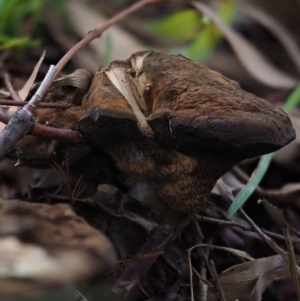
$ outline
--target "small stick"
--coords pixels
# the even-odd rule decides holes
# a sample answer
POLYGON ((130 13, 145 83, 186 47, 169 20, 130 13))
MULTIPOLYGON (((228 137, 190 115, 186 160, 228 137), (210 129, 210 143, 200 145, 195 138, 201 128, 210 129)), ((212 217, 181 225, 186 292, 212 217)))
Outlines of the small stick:
MULTIPOLYGON (((53 127, 42 125, 38 123, 34 123, 34 124, 31 130, 30 130, 25 134, 30 134, 35 136, 38 137, 55 140, 67 142, 72 143, 77 143, 84 142, 86 141, 82 134, 79 131, 68 129, 55 128, 53 127)), ((0 108, 0 122, 7 124, 14 114, 2 108, 0 108)), ((0 151, 0 158, 2 153, 2 152, 2 148, 0 151)), ((1 137, 2 132, 0 136, 1 137)))
POLYGON ((82 48, 90 42, 95 39, 101 37, 102 33, 110 27, 115 24, 144 7, 144 6, 156 3, 162 2, 165 0, 142 0, 135 3, 131 6, 117 14, 113 17, 105 22, 97 28, 93 30, 84 38, 70 49, 62 58, 56 65, 57 70, 54 79, 60 72, 67 63, 74 55, 76 53, 82 48))
MULTIPOLYGON (((241 214, 244 216, 253 227, 256 231, 262 238, 273 250, 279 254, 288 262, 289 262, 288 253, 278 246, 275 241, 261 231, 261 230, 254 222, 245 212, 243 209, 240 209, 241 214)), ((300 269, 297 264, 296 266, 296 270, 299 275, 300 275, 300 269)))
POLYGON ((52 65, 51 65, 46 75, 38 89, 31 99, 28 103, 28 107, 29 105, 34 110, 43 97, 51 84, 56 74, 57 69, 56 66, 52 65))
POLYGON ((208 217, 202 215, 194 214, 195 217, 197 221, 204 222, 212 223, 220 225, 225 225, 237 227, 241 228, 247 231, 251 231, 252 229, 252 227, 247 225, 244 225, 240 223, 232 221, 222 220, 217 219, 208 217))
POLYGON ((219 284, 217 276, 218 276, 215 268, 215 265, 213 261, 214 260, 210 260, 210 265, 213 278, 214 278, 215 284, 217 290, 221 301, 226 301, 225 297, 221 288, 219 284))
POLYGON ((214 285, 213 285, 207 280, 202 277, 194 267, 192 267, 192 269, 195 274, 199 279, 200 281, 205 283, 206 285, 210 287, 214 287, 214 285))
MULTIPOLYGON (((63 109, 67 109, 73 107, 77 106, 76 105, 69 103, 53 103, 41 102, 37 104, 38 109, 39 108, 50 108, 63 109)), ((5 100, 0 99, 0 105, 7 106, 23 106, 27 104, 29 103, 26 101, 21 101, 9 100, 5 99, 5 100)))
POLYGON ((11 96, 14 99, 12 100, 18 101, 22 101, 22 100, 18 94, 14 89, 12 86, 10 79, 9 73, 5 72, 3 74, 4 81, 6 86, 9 91, 11 96))

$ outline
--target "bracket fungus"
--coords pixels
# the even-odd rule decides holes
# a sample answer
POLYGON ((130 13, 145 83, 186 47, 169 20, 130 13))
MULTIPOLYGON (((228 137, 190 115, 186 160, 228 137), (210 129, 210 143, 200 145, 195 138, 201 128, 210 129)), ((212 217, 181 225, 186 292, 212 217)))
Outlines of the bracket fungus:
POLYGON ((146 182, 154 188, 159 198, 173 211, 189 214, 202 211, 216 180, 236 164, 243 160, 275 151, 292 141, 295 137, 295 132, 287 115, 266 101, 242 90, 237 83, 211 70, 180 55, 170 55, 147 51, 134 53, 127 61, 116 61, 100 68, 95 75, 90 88, 82 103, 83 108, 88 113, 78 122, 78 129, 96 146, 102 149, 112 157, 118 170, 123 176, 125 183, 129 184, 135 181, 146 182))

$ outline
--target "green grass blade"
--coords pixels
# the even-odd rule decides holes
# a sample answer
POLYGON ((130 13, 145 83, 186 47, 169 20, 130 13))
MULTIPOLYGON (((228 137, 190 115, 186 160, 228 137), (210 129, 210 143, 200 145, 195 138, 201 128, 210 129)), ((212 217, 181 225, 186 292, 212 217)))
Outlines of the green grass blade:
POLYGON ((300 86, 299 84, 289 97, 287 101, 284 106, 283 110, 288 114, 290 114, 293 110, 300 102, 300 86))
MULTIPOLYGON (((245 187, 241 189, 237 196, 236 196, 227 213, 228 217, 232 216, 241 208, 257 187, 267 171, 273 156, 273 154, 269 154, 262 156, 258 164, 257 169, 253 173, 251 177, 245 187)), ((300 84, 297 87, 289 97, 283 109, 287 114, 291 113, 294 108, 300 103, 300 84)))
POLYGON ((253 173, 246 186, 242 189, 240 191, 233 202, 228 211, 228 217, 231 217, 238 210, 243 206, 246 201, 254 191, 259 184, 266 172, 268 168, 272 158, 273 154, 268 154, 263 156, 262 156, 258 164, 257 168, 253 173))

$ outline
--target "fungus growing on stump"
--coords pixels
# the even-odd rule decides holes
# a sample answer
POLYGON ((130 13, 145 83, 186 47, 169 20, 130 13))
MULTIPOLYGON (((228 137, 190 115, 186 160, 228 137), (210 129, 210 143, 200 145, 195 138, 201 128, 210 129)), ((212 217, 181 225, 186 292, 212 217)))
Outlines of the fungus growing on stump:
POLYGON ((96 73, 89 91, 82 103, 83 108, 87 110, 87 114, 79 121, 78 128, 93 144, 107 152, 113 159, 126 184, 136 181, 149 183, 155 190, 158 197, 171 209, 177 212, 190 214, 202 212, 209 194, 217 180, 232 167, 244 159, 261 155, 275 151, 292 141, 295 137, 295 132, 287 115, 266 101, 242 90, 237 83, 211 70, 180 55, 170 55, 147 51, 134 53, 127 61, 115 61, 103 67, 96 73))

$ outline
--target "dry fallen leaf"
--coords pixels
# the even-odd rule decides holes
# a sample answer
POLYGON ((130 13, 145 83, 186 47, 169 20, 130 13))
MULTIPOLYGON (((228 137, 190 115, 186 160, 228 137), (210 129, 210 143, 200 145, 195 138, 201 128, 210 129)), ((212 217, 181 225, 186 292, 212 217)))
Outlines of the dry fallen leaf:
POLYGON ((268 284, 275 280, 288 278, 290 275, 288 266, 285 260, 279 255, 263 258, 262 258, 234 266, 224 271, 219 275, 218 280, 219 283, 227 301, 233 301, 237 299, 240 301, 245 301, 247 300, 256 301, 260 300, 262 294, 268 284))
POLYGON ((268 213, 276 224, 281 228, 279 229, 285 228, 288 226, 285 220, 283 215, 283 211, 278 208, 279 207, 274 206, 266 200, 264 199, 262 202, 264 206, 268 213))
POLYGON ((109 240, 100 232, 90 226, 81 218, 77 216, 68 205, 51 205, 24 202, 24 201, 12 200, 8 201, 0 201, 0 296, 19 294, 24 292, 68 285, 88 280, 112 268, 116 260, 116 255, 113 247, 109 240))

